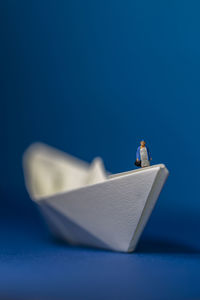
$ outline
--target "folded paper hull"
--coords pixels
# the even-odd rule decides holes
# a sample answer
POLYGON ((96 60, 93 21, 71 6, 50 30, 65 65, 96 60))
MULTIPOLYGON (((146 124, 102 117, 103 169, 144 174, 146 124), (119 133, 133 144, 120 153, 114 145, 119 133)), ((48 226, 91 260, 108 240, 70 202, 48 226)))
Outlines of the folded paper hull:
POLYGON ((52 233, 59 238, 73 244, 84 245, 106 249, 125 252, 130 252, 134 250, 141 234, 162 189, 168 175, 168 169, 162 164, 141 169, 109 176, 106 181, 65 192, 58 193, 54 195, 40 198, 36 200, 47 222, 52 233))

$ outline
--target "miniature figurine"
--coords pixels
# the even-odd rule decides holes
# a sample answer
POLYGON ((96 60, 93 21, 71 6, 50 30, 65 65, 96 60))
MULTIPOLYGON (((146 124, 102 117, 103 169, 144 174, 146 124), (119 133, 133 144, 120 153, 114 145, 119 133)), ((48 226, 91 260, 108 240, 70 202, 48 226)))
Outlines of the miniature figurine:
POLYGON ((146 143, 143 139, 140 143, 140 145, 137 149, 136 156, 136 160, 135 165, 139 167, 146 167, 150 166, 150 160, 152 160, 149 149, 148 148, 146 145, 146 143))

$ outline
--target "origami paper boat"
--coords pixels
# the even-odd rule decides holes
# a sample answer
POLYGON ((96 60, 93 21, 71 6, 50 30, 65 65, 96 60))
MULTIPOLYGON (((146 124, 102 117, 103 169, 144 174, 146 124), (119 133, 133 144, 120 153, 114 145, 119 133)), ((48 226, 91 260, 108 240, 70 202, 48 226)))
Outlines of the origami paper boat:
POLYGON ((24 155, 23 162, 26 186, 31 198, 38 204, 51 232, 57 237, 62 239, 72 244, 84 245, 106 249, 125 252, 130 252, 134 250, 152 211, 168 175, 168 169, 162 164, 156 165, 149 167, 112 175, 107 174, 100 158, 95 159, 90 165, 65 153, 59 151, 43 144, 37 143, 30 146, 24 155))

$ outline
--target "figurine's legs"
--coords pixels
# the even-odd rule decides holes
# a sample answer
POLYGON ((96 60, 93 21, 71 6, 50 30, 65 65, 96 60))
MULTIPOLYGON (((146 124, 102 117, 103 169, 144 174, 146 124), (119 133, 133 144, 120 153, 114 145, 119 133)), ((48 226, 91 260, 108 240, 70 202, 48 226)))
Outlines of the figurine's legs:
POLYGON ((141 165, 142 169, 143 167, 147 167, 150 166, 150 161, 146 160, 145 161, 141 161, 141 165))

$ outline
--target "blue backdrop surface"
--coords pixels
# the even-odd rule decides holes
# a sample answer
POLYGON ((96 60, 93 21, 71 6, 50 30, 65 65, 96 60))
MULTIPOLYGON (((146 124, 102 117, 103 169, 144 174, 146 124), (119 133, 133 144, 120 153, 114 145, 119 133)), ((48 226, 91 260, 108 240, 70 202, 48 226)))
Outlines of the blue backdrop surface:
POLYGON ((1 230, 0 267, 0 296, 39 298, 98 299, 115 297, 119 299, 145 299, 196 299, 200 297, 199 277, 200 273, 199 211, 200 207, 199 195, 200 145, 199 133, 200 89, 200 34, 199 1, 180 0, 166 1, 76 0, 60 1, 46 0, 24 1, 7 0, 0 3, 0 17, 1 23, 0 40, 1 44, 0 51, 1 107, 0 111, 1 139, 0 155, 1 159, 0 188, 1 192, 0 213, 1 230), (165 163, 171 174, 143 235, 136 254, 127 255, 89 249, 83 249, 57 244, 49 238, 46 228, 25 190, 21 162, 23 152, 33 141, 41 141, 90 162, 96 155, 102 157, 107 170, 114 173, 133 169, 136 149, 141 138, 146 140, 152 153, 153 163, 165 163))

